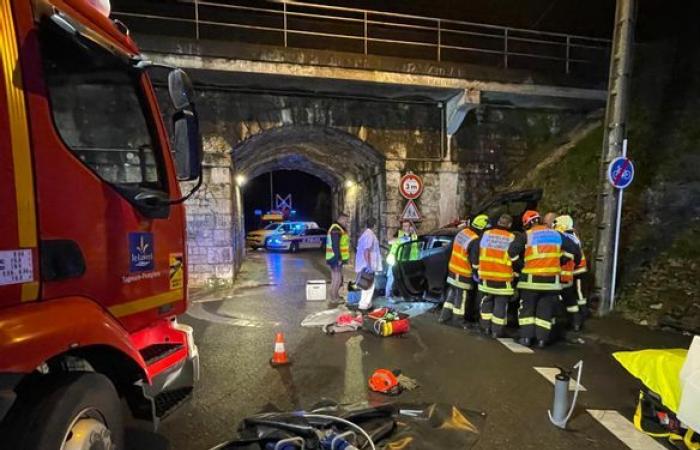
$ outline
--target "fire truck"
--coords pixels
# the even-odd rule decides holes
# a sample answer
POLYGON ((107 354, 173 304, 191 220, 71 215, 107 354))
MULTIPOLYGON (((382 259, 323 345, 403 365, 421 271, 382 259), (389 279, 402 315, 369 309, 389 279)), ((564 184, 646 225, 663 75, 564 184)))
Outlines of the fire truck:
POLYGON ((132 416, 158 423, 190 396, 199 375, 199 359, 191 328, 175 320, 187 309, 187 264, 184 202, 201 183, 201 142, 191 82, 183 71, 149 62, 140 53, 124 24, 109 18, 109 0, 0 0, 0 229, 0 448, 18 450, 123 449, 123 426, 127 404, 132 416), (151 77, 160 75, 170 97, 163 122, 151 77), (190 181, 187 195, 180 192, 179 181, 190 181))

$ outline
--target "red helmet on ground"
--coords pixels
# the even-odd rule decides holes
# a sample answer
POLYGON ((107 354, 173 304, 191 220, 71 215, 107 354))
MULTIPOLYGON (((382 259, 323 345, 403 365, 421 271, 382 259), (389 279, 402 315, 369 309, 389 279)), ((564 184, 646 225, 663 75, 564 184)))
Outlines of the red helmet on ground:
POLYGON ((522 222, 523 226, 527 226, 537 219, 540 219, 540 216, 538 212, 533 210, 528 210, 526 211, 525 211, 522 217, 522 222))

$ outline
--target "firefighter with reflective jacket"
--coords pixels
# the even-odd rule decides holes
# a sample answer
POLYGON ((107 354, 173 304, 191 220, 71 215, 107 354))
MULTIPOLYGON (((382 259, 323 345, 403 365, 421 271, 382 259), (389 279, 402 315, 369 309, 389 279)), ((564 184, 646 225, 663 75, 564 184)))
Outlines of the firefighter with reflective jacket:
POLYGON ((413 242, 407 250, 402 250, 402 255, 400 255, 399 260, 417 260, 419 257, 418 237, 414 226, 412 222, 404 219, 401 223, 401 228, 398 232, 396 237, 390 241, 390 249, 386 259, 387 267, 387 280, 385 290, 385 296, 391 300, 393 293, 394 274, 393 271, 394 265, 396 264, 398 251, 401 244, 409 242, 413 242))
POLYGON ((481 233, 488 227, 488 215, 478 215, 471 221, 470 226, 459 232, 455 237, 448 266, 447 287, 446 299, 440 316, 438 320, 442 323, 450 321, 455 314, 464 318, 466 312, 468 296, 473 286, 473 278, 472 267, 469 259, 470 247, 476 243, 481 233))
POLYGON ((575 231, 573 219, 568 215, 563 215, 556 218, 554 224, 554 228, 574 243, 579 250, 581 257, 578 265, 572 260, 568 260, 562 267, 561 279, 562 287, 562 297, 568 313, 571 319, 571 325, 574 330, 578 331, 582 328, 585 315, 586 299, 583 295, 581 279, 583 274, 587 271, 587 264, 581 242, 575 231))
POLYGON ((507 250, 515 239, 515 235, 510 231, 513 221, 510 215, 502 214, 495 227, 486 231, 471 249, 470 260, 478 281, 478 302, 480 306, 480 325, 483 333, 490 334, 495 338, 502 337, 507 318, 506 315, 508 302, 514 294, 514 278, 517 274, 513 271, 513 264, 507 250))
POLYGON ((520 345, 531 346, 536 337, 537 346, 541 348, 548 344, 553 323, 554 314, 561 289, 561 268, 569 259, 573 259, 576 266, 580 261, 580 252, 574 243, 559 232, 541 224, 540 214, 535 211, 529 210, 523 214, 522 222, 526 232, 516 237, 509 247, 508 253, 511 259, 520 269, 518 288, 520 295, 519 324, 520 328, 520 345))

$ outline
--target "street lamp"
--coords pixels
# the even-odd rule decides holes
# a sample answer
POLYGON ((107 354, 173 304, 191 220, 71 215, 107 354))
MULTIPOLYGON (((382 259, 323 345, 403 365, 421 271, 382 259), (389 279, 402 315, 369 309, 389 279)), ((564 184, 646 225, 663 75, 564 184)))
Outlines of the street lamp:
POLYGON ((236 183, 239 187, 243 186, 246 182, 247 180, 245 176, 241 174, 237 174, 235 178, 236 183))

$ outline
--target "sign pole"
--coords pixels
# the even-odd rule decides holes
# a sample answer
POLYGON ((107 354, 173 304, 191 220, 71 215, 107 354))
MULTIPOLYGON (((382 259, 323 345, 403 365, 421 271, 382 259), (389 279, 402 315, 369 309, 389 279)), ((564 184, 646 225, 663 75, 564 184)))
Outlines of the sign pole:
MULTIPOLYGON (((615 304, 616 282, 620 234, 623 193, 624 189, 618 187, 618 196, 616 218, 616 222, 614 244, 614 250, 612 272, 610 292, 610 311, 614 310, 615 304)), ((627 148, 628 140, 624 138, 622 149, 622 157, 627 158, 627 148)))

